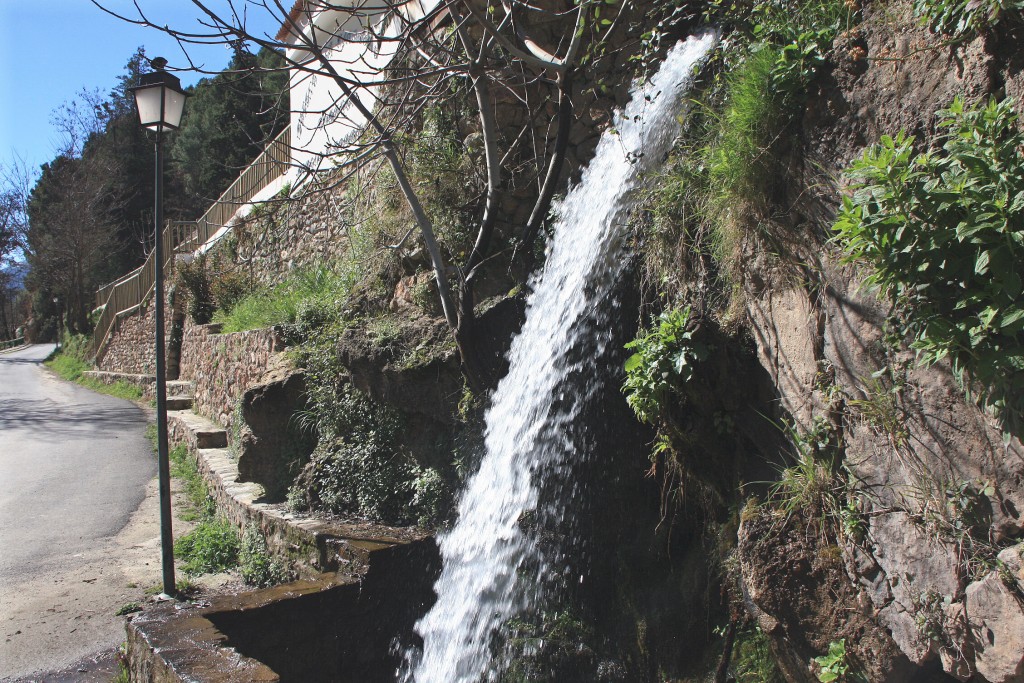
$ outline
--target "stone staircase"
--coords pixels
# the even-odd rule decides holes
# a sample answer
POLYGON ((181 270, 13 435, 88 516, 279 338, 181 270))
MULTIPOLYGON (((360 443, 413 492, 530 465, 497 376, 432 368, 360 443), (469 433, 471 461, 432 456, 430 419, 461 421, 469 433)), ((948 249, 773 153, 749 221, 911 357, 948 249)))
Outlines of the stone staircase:
POLYGON ((425 539, 429 535, 421 530, 389 527, 359 522, 342 523, 298 515, 290 511, 283 502, 266 502, 263 487, 256 483, 240 481, 237 456, 230 445, 227 429, 192 411, 192 384, 187 382, 168 382, 168 436, 171 447, 184 442, 193 457, 220 512, 241 531, 251 524, 263 531, 270 552, 287 561, 301 576, 311 578, 323 572, 336 572, 358 577, 367 569, 370 554, 378 550, 425 539))

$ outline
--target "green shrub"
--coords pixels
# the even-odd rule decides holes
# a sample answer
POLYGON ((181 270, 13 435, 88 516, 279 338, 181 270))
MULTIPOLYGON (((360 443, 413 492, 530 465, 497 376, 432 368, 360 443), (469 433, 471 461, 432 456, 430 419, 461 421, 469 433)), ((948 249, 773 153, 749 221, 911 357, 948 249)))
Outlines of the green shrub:
POLYGON ((690 307, 683 309, 669 309, 660 314, 649 329, 639 331, 636 339, 626 344, 626 348, 634 351, 625 364, 626 377, 623 388, 627 401, 641 421, 656 426, 667 416, 667 404, 673 397, 680 398, 683 385, 692 378, 696 364, 707 358, 709 350, 704 343, 695 338, 695 331, 690 328, 690 307))
POLYGON ((1019 153, 1024 144, 1011 103, 992 101, 970 109, 958 98, 939 117, 941 150, 914 153, 914 139, 901 133, 894 138, 886 136, 850 166, 847 174, 855 181, 853 197, 845 197, 834 229, 849 261, 864 261, 872 267, 866 283, 895 302, 894 328, 909 341, 921 364, 930 365, 947 359, 966 390, 995 412, 1006 430, 1019 433, 1024 407, 1024 308, 1021 263, 1024 258, 1024 164, 1019 153))
POLYGON ((933 32, 959 37, 993 26, 1009 16, 1019 24, 1024 6, 1024 1, 1020 0, 914 0, 914 10, 916 15, 922 18, 933 32))
POLYGON ((229 311, 242 299, 250 293, 252 289, 246 277, 238 271, 222 272, 212 279, 211 284, 212 294, 218 310, 229 311))
POLYGON ((211 278, 208 266, 208 256, 204 253, 196 256, 187 262, 180 262, 176 264, 176 277, 178 282, 187 294, 187 313, 196 324, 206 324, 211 321, 216 308, 216 304, 213 294, 211 278))
POLYGON ((239 536, 233 525, 224 518, 203 520, 191 531, 177 540, 174 545, 174 553, 182 562, 181 568, 186 574, 195 575, 225 571, 236 566, 238 562, 239 544, 239 536))
POLYGON ((339 389, 320 375, 324 368, 312 368, 310 372, 310 398, 315 413, 319 442, 288 498, 300 509, 321 510, 337 514, 352 514, 388 523, 409 523, 417 520, 418 514, 412 503, 416 490, 415 481, 418 472, 411 458, 401 447, 398 436, 402 423, 396 412, 373 402, 361 392, 345 383, 339 389))
POLYGON ((414 471, 415 476, 412 482, 413 494, 411 506, 417 516, 417 523, 423 526, 432 526, 442 522, 452 508, 453 494, 450 487, 440 472, 434 468, 418 468, 414 471))
POLYGON ((405 523, 411 521, 411 509, 413 468, 406 456, 396 448, 394 442, 385 436, 369 431, 323 441, 318 446, 297 485, 305 487, 309 507, 337 514, 353 514, 388 523, 405 523))
POLYGON ((246 584, 262 588, 279 584, 288 581, 291 577, 290 573, 283 563, 276 559, 271 557, 266 541, 263 535, 255 524, 250 523, 245 527, 241 540, 239 552, 239 563, 242 576, 246 584))

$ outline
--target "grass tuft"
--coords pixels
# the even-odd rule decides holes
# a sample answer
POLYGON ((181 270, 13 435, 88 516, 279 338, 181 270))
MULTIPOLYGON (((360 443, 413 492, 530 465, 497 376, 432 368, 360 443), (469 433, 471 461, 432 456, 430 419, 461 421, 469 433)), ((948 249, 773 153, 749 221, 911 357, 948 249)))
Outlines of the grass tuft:
POLYGON ((107 384, 93 378, 84 376, 84 372, 94 369, 89 358, 90 339, 84 335, 66 335, 61 347, 45 362, 46 366, 64 379, 78 384, 94 391, 130 401, 140 401, 143 394, 138 386, 121 381, 107 384))

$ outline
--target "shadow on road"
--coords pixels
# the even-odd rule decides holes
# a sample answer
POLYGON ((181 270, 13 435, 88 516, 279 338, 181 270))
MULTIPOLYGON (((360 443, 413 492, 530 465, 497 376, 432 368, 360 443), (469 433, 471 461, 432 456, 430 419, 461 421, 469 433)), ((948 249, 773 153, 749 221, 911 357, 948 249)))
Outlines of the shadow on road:
POLYGON ((61 404, 49 399, 8 401, 0 413, 0 430, 24 428, 29 429, 45 429, 39 436, 63 437, 86 431, 102 431, 121 428, 130 423, 142 423, 145 419, 144 413, 138 408, 129 404, 121 406, 105 406, 89 403, 61 404))

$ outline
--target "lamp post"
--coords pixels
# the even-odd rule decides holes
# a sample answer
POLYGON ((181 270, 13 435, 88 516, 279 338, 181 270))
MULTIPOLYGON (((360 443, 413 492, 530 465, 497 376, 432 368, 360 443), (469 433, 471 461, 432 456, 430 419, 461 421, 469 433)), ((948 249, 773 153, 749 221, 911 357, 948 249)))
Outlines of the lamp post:
POLYGON ((175 130, 179 127, 186 96, 177 77, 165 71, 167 61, 162 58, 154 58, 151 63, 155 71, 141 76, 139 85, 132 89, 142 126, 155 132, 155 204, 154 208, 155 314, 156 321, 155 352, 157 431, 163 591, 168 597, 176 593, 175 580, 170 498, 171 500, 166 405, 166 384, 164 334, 164 284, 163 280, 164 248, 162 231, 163 215, 163 172, 162 139, 164 133, 175 130))
POLYGON ((58 313, 57 339, 56 344, 56 349, 60 350, 62 335, 62 311, 59 305, 59 298, 55 296, 52 300, 58 313))

